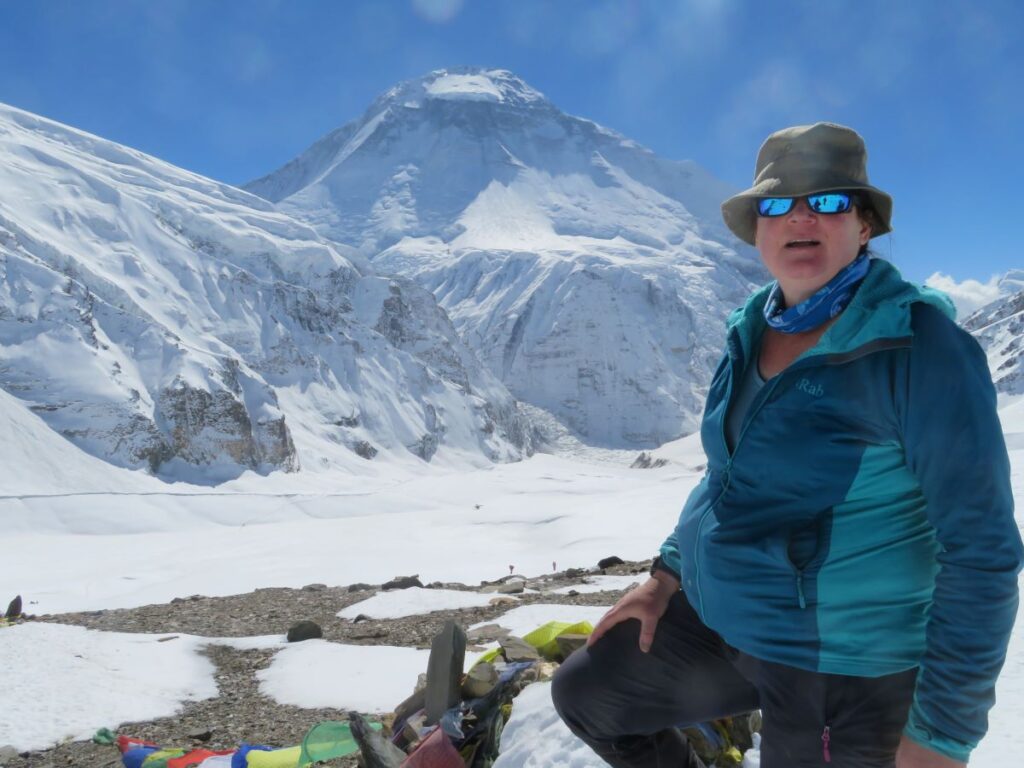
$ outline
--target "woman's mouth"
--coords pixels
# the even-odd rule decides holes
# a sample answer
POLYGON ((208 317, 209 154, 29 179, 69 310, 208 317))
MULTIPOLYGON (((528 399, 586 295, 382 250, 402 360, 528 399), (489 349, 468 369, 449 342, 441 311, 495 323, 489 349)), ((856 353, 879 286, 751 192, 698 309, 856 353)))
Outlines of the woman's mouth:
POLYGON ((820 245, 820 241, 812 239, 795 239, 787 242, 785 248, 805 248, 820 245))

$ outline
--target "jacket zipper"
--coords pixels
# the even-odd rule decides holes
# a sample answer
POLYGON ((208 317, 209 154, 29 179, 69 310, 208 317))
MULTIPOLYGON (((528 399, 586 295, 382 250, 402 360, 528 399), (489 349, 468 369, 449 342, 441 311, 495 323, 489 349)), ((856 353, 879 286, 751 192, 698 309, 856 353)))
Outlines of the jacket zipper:
MULTIPOLYGON (((704 606, 700 580, 700 540, 703 527, 708 516, 728 489, 730 483, 731 467, 735 456, 754 418, 769 398, 784 375, 817 365, 829 365, 828 359, 829 355, 811 355, 805 358, 801 356, 788 367, 770 379, 758 394, 744 418, 744 422, 736 442, 730 452, 725 432, 725 422, 732 404, 731 400, 739 356, 736 352, 736 347, 742 347, 738 340, 738 333, 734 330, 727 341, 727 349, 730 361, 730 374, 725 399, 726 406, 720 424, 720 436, 728 457, 723 473, 722 490, 700 518, 694 542, 694 564, 695 584, 698 597, 700 616, 704 617, 704 606), (820 362, 816 362, 818 358, 826 358, 820 362)), ((873 353, 891 348, 888 344, 875 349, 868 349, 858 354, 846 355, 834 364, 844 364, 873 353)), ((797 583, 798 601, 801 609, 806 609, 806 601, 803 588, 803 572, 797 569, 797 583)))
POLYGON ((698 595, 699 611, 702 618, 705 616, 702 590, 700 582, 700 543, 702 531, 707 518, 727 491, 730 484, 733 459, 753 417, 766 400, 778 382, 777 377, 761 391, 746 416, 735 446, 730 452, 725 433, 725 422, 730 408, 734 382, 736 378, 737 359, 739 355, 735 354, 735 348, 740 343, 734 338, 728 340, 727 345, 730 362, 730 374, 725 395, 725 410, 720 421, 720 435, 728 457, 723 473, 721 490, 718 495, 701 516, 694 540, 694 569, 696 590, 698 595))
MULTIPOLYGON (((701 587, 700 546, 701 535, 704 524, 708 516, 712 511, 724 492, 724 489, 701 515, 694 539, 693 549, 694 575, 695 587, 698 600, 698 613, 703 620, 705 616, 703 594, 701 587)), ((728 339, 727 344, 729 363, 731 369, 725 398, 727 414, 733 388, 734 372, 733 339, 728 339)), ((731 466, 731 455, 726 464, 725 477, 725 487, 727 488, 729 470, 731 466)), ((728 445, 725 438, 724 418, 722 419, 721 436, 728 454, 728 445)))
MULTIPOLYGON (((727 457, 722 478, 722 489, 717 498, 700 517, 693 543, 693 570, 701 616, 706 614, 703 608, 703 593, 700 589, 700 532, 708 518, 728 489, 733 460, 746 433, 781 379, 788 374, 816 366, 841 365, 877 351, 882 351, 900 345, 903 340, 893 340, 876 348, 862 349, 859 353, 847 354, 833 364, 829 363, 827 354, 813 354, 806 357, 799 357, 789 366, 772 377, 758 393, 743 419, 735 445, 729 451, 729 442, 725 435, 725 423, 732 405, 732 385, 735 380, 738 358, 736 347, 741 347, 737 335, 727 341, 729 360, 729 383, 725 393, 725 410, 720 421, 720 433, 727 457)), ((797 599, 802 610, 807 608, 807 599, 804 593, 804 570, 794 566, 797 576, 797 599)), ((754 365, 758 365, 755 357, 754 365)))
POLYGON ((823 758, 825 763, 831 763, 831 758, 830 743, 831 739, 830 730, 830 725, 826 724, 821 737, 823 748, 823 758))

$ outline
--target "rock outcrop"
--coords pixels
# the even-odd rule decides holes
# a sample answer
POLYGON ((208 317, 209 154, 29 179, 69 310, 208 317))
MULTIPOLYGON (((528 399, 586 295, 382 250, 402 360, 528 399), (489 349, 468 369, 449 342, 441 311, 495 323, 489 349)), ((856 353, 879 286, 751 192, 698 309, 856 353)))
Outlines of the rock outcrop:
POLYGON ((1024 394, 1024 290, 1019 289, 1024 277, 1024 271, 1013 270, 1003 277, 999 287, 1018 288, 1003 297, 976 311, 963 320, 962 326, 974 335, 986 351, 997 391, 1007 395, 1024 394))

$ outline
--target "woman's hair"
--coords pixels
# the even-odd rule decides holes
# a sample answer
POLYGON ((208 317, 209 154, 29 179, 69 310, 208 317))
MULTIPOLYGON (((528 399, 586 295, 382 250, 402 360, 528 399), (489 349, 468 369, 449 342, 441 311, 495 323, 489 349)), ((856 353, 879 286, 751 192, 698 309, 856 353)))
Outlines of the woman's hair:
MULTIPOLYGON (((860 220, 870 225, 873 232, 880 220, 877 214, 872 207, 863 200, 861 200, 856 209, 857 214, 860 220)), ((858 252, 858 257, 866 253, 870 256, 875 255, 870 248, 870 238, 869 241, 861 246, 858 252)))

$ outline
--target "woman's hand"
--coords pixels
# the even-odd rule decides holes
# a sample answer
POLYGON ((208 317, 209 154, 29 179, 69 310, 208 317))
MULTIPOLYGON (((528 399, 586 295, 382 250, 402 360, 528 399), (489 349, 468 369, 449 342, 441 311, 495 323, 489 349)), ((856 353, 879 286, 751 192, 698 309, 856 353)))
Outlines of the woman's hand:
POLYGON ((601 636, 618 623, 630 619, 638 619, 641 624, 639 643, 640 650, 645 653, 649 652, 654 638, 657 623, 664 614, 671 598, 680 588, 679 582, 667 573, 659 571, 646 582, 624 595, 600 620, 588 638, 587 645, 593 645, 601 636))
POLYGON ((904 735, 901 739, 896 755, 895 762, 896 768, 966 768, 966 763, 955 760, 925 747, 921 745, 904 735))

